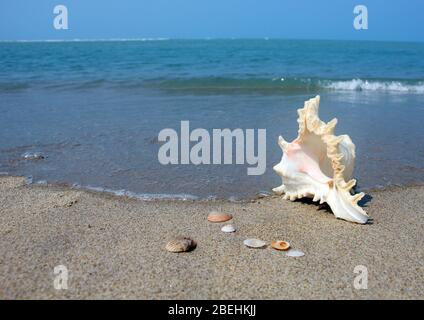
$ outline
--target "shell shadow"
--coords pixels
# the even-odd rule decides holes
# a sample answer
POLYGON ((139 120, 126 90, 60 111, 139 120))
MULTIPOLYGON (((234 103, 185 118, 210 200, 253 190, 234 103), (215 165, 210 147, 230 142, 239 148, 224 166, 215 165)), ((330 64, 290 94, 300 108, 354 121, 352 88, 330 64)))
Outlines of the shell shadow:
MULTIPOLYGON (((295 202, 303 203, 304 204, 316 206, 318 211, 324 211, 330 214, 334 214, 333 213, 330 207, 327 203, 320 204, 317 202, 313 202, 311 198, 302 198, 300 199, 296 199, 295 202)), ((367 194, 358 202, 358 206, 364 207, 368 207, 368 203, 374 198, 371 195, 367 194)), ((369 218, 367 222, 364 224, 373 224, 373 219, 369 218)))
POLYGON ((299 198, 301 199, 297 199, 293 202, 297 202, 309 205, 312 205, 318 208, 318 212, 319 211, 323 210, 329 213, 333 214, 332 210, 331 209, 327 203, 320 204, 317 202, 312 201, 312 199, 310 198, 299 198))
POLYGON ((368 206, 367 204, 374 198, 371 195, 367 194, 358 202, 359 207, 360 206, 362 207, 366 207, 368 206))

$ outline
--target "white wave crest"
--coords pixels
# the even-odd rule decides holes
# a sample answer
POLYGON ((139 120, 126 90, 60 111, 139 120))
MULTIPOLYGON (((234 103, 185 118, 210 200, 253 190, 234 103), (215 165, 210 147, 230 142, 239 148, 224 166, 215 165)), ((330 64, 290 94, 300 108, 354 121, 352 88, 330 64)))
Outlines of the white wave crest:
POLYGON ((372 81, 357 79, 353 79, 346 81, 327 81, 320 84, 323 87, 327 89, 337 90, 358 91, 382 91, 393 92, 416 93, 424 93, 424 82, 419 82, 415 84, 411 84, 398 81, 389 81, 385 82, 379 81, 372 81))

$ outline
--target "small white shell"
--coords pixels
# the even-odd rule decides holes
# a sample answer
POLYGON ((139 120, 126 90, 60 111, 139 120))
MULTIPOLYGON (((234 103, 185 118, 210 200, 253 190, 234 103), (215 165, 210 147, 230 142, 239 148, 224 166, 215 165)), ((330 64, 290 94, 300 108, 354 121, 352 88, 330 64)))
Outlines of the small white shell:
POLYGON ((267 245, 266 242, 263 241, 258 239, 247 239, 243 241, 244 245, 251 248, 262 248, 267 245))
POLYGON ((293 249, 289 249, 287 253, 286 252, 286 256, 291 257, 301 257, 305 255, 304 252, 303 252, 299 250, 293 249))
POLYGON ((224 226, 221 228, 221 231, 227 233, 231 233, 236 231, 236 229, 233 225, 229 224, 224 226))

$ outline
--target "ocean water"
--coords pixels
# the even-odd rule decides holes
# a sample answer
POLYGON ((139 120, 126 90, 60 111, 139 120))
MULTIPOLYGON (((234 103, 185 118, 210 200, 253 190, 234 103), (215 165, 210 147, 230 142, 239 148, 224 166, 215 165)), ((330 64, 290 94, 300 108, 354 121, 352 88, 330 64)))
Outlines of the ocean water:
POLYGON ((361 190, 392 185, 422 184, 424 180, 424 43, 410 43, 284 40, 174 40, 162 39, 145 41, 0 42, 0 172, 12 175, 27 175, 35 183, 60 183, 114 192, 144 199, 159 198, 195 199, 212 197, 237 199, 250 197, 279 185, 281 181, 271 168, 281 159, 281 151, 276 142, 279 134, 290 140, 297 136, 296 111, 308 98, 321 94, 320 116, 325 121, 338 117, 337 134, 348 133, 357 147, 357 160, 354 174, 361 190), (254 129, 263 128, 267 130, 267 170, 262 176, 247 176, 248 165, 161 165, 158 161, 158 133, 165 128, 174 128, 178 133, 181 120, 189 120, 191 129, 254 129))

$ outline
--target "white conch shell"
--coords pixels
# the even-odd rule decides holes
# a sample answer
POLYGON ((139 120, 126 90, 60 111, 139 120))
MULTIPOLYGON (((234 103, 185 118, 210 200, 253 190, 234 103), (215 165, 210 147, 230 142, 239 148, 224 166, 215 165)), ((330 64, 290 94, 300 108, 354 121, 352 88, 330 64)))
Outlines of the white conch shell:
POLYGON ((280 136, 278 143, 283 151, 282 161, 273 168, 282 178, 284 184, 272 190, 278 194, 285 194, 283 198, 293 200, 304 197, 313 198, 313 201, 320 201, 321 204, 325 202, 329 205, 334 215, 338 218, 353 222, 364 224, 368 219, 366 212, 358 205, 358 201, 363 198, 364 192, 351 196, 351 190, 356 183, 356 179, 351 179, 353 171, 355 158, 355 146, 348 135, 334 136, 334 130, 338 119, 325 123, 319 119, 318 113, 320 97, 316 96, 305 103, 303 108, 298 110, 298 119, 299 127, 298 136, 293 142, 289 143, 280 136))

